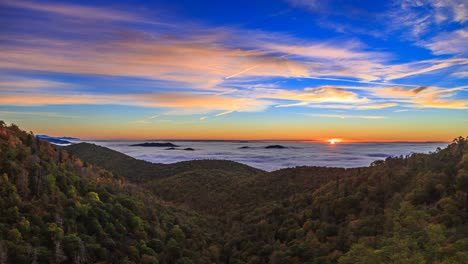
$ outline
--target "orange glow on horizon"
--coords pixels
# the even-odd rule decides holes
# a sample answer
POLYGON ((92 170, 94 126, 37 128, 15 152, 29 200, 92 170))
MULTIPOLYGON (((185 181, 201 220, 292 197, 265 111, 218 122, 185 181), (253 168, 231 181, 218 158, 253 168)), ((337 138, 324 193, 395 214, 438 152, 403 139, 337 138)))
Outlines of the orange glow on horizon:
POLYGON ((327 142, 329 142, 329 144, 334 145, 337 143, 342 142, 342 140, 337 138, 330 138, 332 139, 328 139, 327 142))

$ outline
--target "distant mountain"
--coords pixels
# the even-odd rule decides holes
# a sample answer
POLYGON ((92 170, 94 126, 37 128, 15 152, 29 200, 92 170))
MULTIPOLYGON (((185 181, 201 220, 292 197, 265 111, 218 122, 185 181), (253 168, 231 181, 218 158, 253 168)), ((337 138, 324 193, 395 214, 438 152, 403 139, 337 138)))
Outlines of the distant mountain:
POLYGON ((47 141, 50 143, 58 145, 66 145, 71 144, 71 142, 62 138, 58 138, 45 135, 36 135, 36 138, 47 141))
POLYGON ((287 148, 287 147, 280 145, 271 145, 264 147, 267 149, 283 149, 287 148))
POLYGON ((145 143, 133 144, 129 146, 133 146, 150 147, 179 147, 179 146, 172 143, 159 143, 155 142, 157 143, 145 143))

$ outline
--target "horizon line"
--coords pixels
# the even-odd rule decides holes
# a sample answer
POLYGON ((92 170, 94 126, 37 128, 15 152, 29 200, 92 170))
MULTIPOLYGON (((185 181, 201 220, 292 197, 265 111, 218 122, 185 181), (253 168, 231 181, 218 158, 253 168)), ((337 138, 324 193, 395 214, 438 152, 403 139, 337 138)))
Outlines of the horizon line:
MULTIPOLYGON (((321 143, 328 144, 328 139, 170 139, 166 138, 156 139, 157 138, 149 139, 134 139, 122 138, 94 139, 90 138, 84 139, 79 138, 75 140, 82 141, 174 141, 213 142, 237 142, 241 143, 256 142, 264 142, 268 141, 283 142, 302 142, 321 143)), ((337 144, 367 143, 451 143, 453 140, 370 140, 372 141, 367 140, 363 141, 359 140, 345 139, 340 139, 343 140, 337 144)))

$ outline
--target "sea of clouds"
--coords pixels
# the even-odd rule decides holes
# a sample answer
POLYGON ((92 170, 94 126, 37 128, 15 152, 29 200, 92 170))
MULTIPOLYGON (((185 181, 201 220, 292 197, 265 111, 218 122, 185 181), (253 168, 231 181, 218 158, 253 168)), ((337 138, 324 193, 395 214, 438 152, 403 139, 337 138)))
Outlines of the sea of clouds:
POLYGON ((343 167, 347 168, 367 166, 374 161, 392 156, 407 155, 413 153, 427 153, 435 151, 437 147, 445 148, 448 144, 439 142, 417 143, 361 143, 329 145, 324 143, 310 142, 297 142, 289 141, 285 142, 251 141, 247 142, 233 141, 86 141, 124 153, 135 158, 157 163, 172 163, 182 161, 201 159, 220 159, 231 160, 246 164, 256 168, 271 171, 283 168, 307 165, 312 166, 343 167), (130 146, 130 145, 145 142, 171 142, 178 145, 181 149, 168 150, 164 147, 152 147, 130 146), (283 149, 268 149, 264 147, 277 144, 287 147, 283 149), (182 150, 185 148, 194 148, 194 151, 182 150), (245 146, 249 147, 241 149, 245 146))

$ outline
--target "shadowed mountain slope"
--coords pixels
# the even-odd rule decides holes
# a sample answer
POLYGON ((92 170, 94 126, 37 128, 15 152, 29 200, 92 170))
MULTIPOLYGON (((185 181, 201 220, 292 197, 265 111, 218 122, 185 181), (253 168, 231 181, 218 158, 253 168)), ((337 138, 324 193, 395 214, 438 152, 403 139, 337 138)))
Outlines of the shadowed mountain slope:
POLYGON ((186 161, 169 164, 152 163, 136 159, 122 153, 112 150, 108 148, 88 143, 80 143, 64 147, 62 148, 86 162, 97 165, 112 172, 116 175, 123 176, 128 179, 138 181, 166 177, 179 173, 197 169, 216 170, 222 170, 235 171, 247 175, 254 175, 262 171, 237 162, 225 160, 200 160, 186 161))

